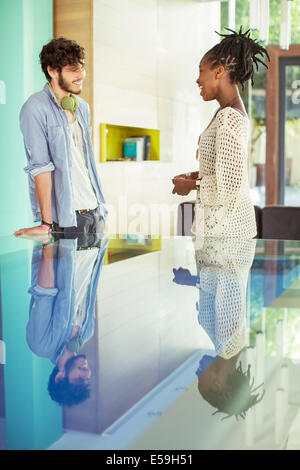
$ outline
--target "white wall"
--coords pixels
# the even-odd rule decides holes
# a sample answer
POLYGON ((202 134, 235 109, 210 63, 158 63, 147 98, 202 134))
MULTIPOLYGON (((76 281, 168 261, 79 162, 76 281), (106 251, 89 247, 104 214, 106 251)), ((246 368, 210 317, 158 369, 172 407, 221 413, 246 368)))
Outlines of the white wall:
MULTIPOLYGON (((219 30, 220 16, 219 12, 220 6, 219 2, 201 3, 197 0, 94 0, 94 91, 95 95, 94 118, 95 154, 98 162, 100 158, 99 141, 99 126, 101 122, 125 125, 160 129, 160 162, 142 163, 128 162, 99 164, 99 170, 106 200, 117 211, 120 196, 126 199, 128 207, 135 203, 144 204, 146 208, 154 202, 176 207, 183 198, 172 195, 172 187, 171 179, 175 174, 198 169, 195 155, 197 140, 201 131, 207 124, 217 106, 216 102, 204 104, 199 94, 199 90, 195 83, 201 56, 219 40, 214 31, 219 30)), ((195 193, 184 198, 189 200, 194 199, 195 193)))

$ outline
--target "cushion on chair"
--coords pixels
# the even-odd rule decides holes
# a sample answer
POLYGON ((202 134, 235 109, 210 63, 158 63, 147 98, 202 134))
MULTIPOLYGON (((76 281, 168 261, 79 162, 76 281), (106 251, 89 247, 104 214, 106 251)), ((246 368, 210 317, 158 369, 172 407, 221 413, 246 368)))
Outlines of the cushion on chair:
POLYGON ((300 240, 300 207, 284 206, 278 205, 276 206, 267 206, 263 208, 262 213, 262 238, 269 239, 300 240))

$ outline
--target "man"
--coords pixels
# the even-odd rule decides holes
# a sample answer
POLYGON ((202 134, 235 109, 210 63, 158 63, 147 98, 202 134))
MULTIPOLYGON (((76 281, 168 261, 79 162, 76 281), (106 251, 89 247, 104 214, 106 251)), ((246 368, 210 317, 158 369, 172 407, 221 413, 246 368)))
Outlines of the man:
POLYGON ((29 290, 31 297, 29 312, 29 319, 26 330, 27 343, 33 353, 41 357, 47 358, 55 365, 49 377, 48 390, 51 398, 62 406, 71 406, 79 404, 89 398, 92 372, 89 366, 87 358, 82 352, 84 345, 93 337, 96 311, 96 300, 101 272, 108 243, 108 236, 101 234, 94 234, 98 237, 97 244, 85 248, 78 249, 76 240, 61 238, 51 244, 35 246, 32 255, 31 286, 29 290))
POLYGON ((21 229, 15 232, 15 236, 26 236, 46 234, 52 230, 62 232, 66 235, 76 232, 98 232, 103 230, 107 212, 93 155, 90 130, 90 113, 88 104, 78 96, 81 92, 86 73, 84 66, 84 49, 75 42, 64 38, 52 39, 40 52, 41 66, 48 82, 41 91, 31 96, 22 107, 20 115, 20 125, 23 136, 28 164, 24 171, 28 174, 31 204, 35 222, 41 222, 40 226, 21 229))

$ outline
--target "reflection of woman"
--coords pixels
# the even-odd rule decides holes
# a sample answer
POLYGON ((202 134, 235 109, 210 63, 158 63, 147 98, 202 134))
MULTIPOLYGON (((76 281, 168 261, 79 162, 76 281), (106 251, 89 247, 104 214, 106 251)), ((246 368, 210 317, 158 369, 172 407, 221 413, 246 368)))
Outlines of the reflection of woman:
POLYGON ((255 393, 262 384, 255 388, 253 386, 254 381, 250 375, 250 366, 249 364, 246 372, 242 371, 241 361, 238 365, 239 353, 230 359, 226 360, 220 357, 212 358, 209 356, 205 356, 201 359, 198 370, 195 372, 198 376, 198 389, 202 397, 213 406, 217 409, 213 414, 224 412, 227 416, 221 419, 229 418, 233 416, 245 418, 247 410, 260 402, 264 395, 264 391, 259 398, 259 392, 255 393))
POLYGON ((239 94, 238 84, 244 85, 250 78, 253 84, 253 64, 264 63, 257 57, 265 55, 269 58, 267 51, 255 41, 251 39, 249 31, 242 33, 242 27, 239 32, 225 35, 222 41, 216 45, 205 54, 200 63, 197 83, 201 91, 200 93, 204 101, 218 100, 220 106, 209 125, 200 136, 198 144, 198 152, 200 167, 199 171, 177 176, 173 179, 174 186, 173 193, 186 196, 192 190, 197 190, 197 195, 195 209, 195 218, 192 231, 201 236, 220 236, 253 238, 256 234, 256 226, 254 209, 250 198, 247 171, 247 150, 249 121, 243 103, 239 94))
POLYGON ((246 333, 246 280, 242 273, 236 274, 225 268, 226 267, 198 265, 199 285, 199 292, 198 319, 199 323, 205 330, 214 344, 215 348, 217 354, 225 359, 229 359, 236 354, 240 352, 247 342, 246 333))
POLYGON ((215 347, 216 356, 204 355, 201 360, 197 371, 199 392, 206 400, 220 412, 243 417, 248 408, 258 402, 258 394, 255 396, 250 379, 250 368, 244 373, 238 360, 241 352, 247 345, 246 312, 246 291, 249 272, 254 256, 256 241, 251 239, 247 240, 222 239, 205 239, 201 248, 195 250, 195 255, 197 267, 197 276, 189 276, 184 272, 185 284, 195 285, 199 288, 198 319, 199 323, 209 336, 215 347))
POLYGON ((55 366, 49 378, 48 390, 51 397, 61 405, 70 406, 77 404, 87 399, 90 394, 90 381, 91 373, 86 356, 80 353, 84 345, 93 335, 94 330, 95 304, 99 277, 107 245, 107 238, 100 238, 94 246, 78 246, 77 239, 61 239, 52 244, 36 248, 33 253, 32 264, 32 285, 29 291, 32 295, 31 300, 29 321, 27 327, 27 341, 32 351, 39 356, 48 358, 55 366))
POLYGON ((263 395, 259 399, 251 382, 250 371, 250 365, 244 374, 239 359, 241 351, 247 346, 246 313, 246 295, 248 275, 253 261, 256 244, 256 240, 218 240, 213 242, 206 240, 201 250, 196 250, 196 259, 199 281, 199 311, 198 318, 199 322, 213 341, 217 356, 213 357, 205 355, 201 360, 197 371, 198 379, 198 389, 203 398, 216 408, 218 412, 226 413, 228 418, 233 415, 245 417, 246 411, 261 400, 263 395))

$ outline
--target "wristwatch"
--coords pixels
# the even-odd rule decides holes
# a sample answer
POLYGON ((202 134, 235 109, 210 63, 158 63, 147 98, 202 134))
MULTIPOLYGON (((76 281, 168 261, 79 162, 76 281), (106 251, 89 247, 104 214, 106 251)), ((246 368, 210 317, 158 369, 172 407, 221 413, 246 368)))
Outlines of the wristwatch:
POLYGON ((46 222, 43 220, 42 219, 41 225, 46 225, 44 226, 50 227, 48 228, 52 230, 53 229, 53 225, 51 222, 51 224, 47 222, 46 222))

